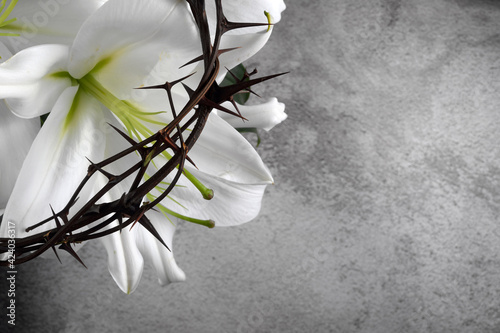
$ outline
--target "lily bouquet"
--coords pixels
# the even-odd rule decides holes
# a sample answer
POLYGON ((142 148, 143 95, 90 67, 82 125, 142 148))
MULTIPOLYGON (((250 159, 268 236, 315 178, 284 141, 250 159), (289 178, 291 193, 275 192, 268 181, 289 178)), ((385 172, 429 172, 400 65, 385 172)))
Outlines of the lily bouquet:
POLYGON ((273 182, 272 176, 251 144, 240 134, 241 128, 270 129, 285 119, 284 105, 273 98, 258 105, 242 105, 236 102, 244 94, 253 93, 251 86, 281 74, 256 78, 238 65, 248 59, 265 45, 285 6, 281 0, 210 0, 63 0, 28 1, 2 0, 0 19, 0 151, 3 157, 0 166, 0 242, 1 264, 13 266, 40 256, 70 254, 83 264, 77 253, 78 248, 91 239, 100 239, 107 250, 110 274, 125 293, 134 292, 142 275, 144 260, 152 261, 161 285, 186 279, 172 255, 172 240, 177 223, 185 221, 210 227, 237 225, 251 220, 258 214, 265 187, 273 182))

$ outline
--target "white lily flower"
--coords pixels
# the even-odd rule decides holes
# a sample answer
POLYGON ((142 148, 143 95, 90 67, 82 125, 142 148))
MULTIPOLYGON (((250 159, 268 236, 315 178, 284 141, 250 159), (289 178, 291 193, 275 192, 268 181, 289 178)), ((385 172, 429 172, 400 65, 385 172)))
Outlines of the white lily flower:
POLYGON ((2 0, 0 4, 0 36, 5 36, 1 39, 13 53, 32 46, 49 43, 61 43, 70 45, 80 28, 83 22, 103 4, 108 0, 44 0, 40 1, 14 0, 2 0))
MULTIPOLYGON (((159 113, 169 105, 167 97, 160 91, 133 90, 133 88, 171 81, 187 75, 198 68, 198 73, 184 82, 195 88, 203 70, 200 64, 178 68, 201 54, 199 35, 187 3, 176 0, 109 0, 85 21, 78 32, 72 46, 57 44, 40 45, 21 51, 0 66, 0 98, 5 98, 10 108, 21 117, 32 118, 51 111, 26 158, 5 211, 4 219, 16 223, 16 237, 28 236, 25 228, 51 215, 50 204, 56 212, 63 208, 87 172, 87 159, 99 161, 121 150, 123 143, 105 123, 110 122, 122 127, 138 139, 162 127, 172 120, 171 112, 159 113)), ((181 178, 180 185, 161 205, 162 212, 172 216, 169 221, 159 213, 150 210, 147 215, 170 249, 177 220, 212 219, 219 226, 237 225, 248 221, 257 216, 265 186, 273 182, 269 171, 251 145, 231 126, 216 114, 211 114, 201 136, 189 155, 201 171, 186 168, 192 173, 181 178), (208 187, 215 190, 215 198, 207 202, 199 193, 208 187)), ((136 288, 142 274, 144 258, 153 262, 161 284, 184 280, 185 276, 175 262, 173 255, 139 224, 130 231, 126 230, 102 238, 108 253, 110 272, 121 289, 128 294, 136 288)), ((272 29, 267 26, 224 36, 221 41, 221 48, 240 47, 220 57, 221 68, 230 68, 254 55, 267 41, 272 29)), ((284 7, 282 0, 225 1, 228 19, 234 21, 265 22, 264 10, 276 24, 284 7)), ((173 89, 175 104, 180 108, 189 99, 181 86, 173 89)), ((82 206, 93 192, 93 188, 79 194, 82 206)), ((35 230, 39 232, 53 228, 55 224, 47 224, 35 230)), ((6 235, 5 223, 0 226, 0 234, 6 235)), ((208 10, 210 23, 215 19, 208 10)))

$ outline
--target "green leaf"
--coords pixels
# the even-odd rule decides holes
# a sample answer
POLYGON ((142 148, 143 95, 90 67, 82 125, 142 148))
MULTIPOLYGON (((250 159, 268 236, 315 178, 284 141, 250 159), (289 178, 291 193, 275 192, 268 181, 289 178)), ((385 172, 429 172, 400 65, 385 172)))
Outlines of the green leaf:
POLYGON ((237 131, 240 133, 252 133, 256 134, 257 138, 257 143, 256 147, 258 147, 259 146, 261 142, 261 138, 258 132, 258 129, 256 128, 237 128, 237 131))
POLYGON ((49 115, 49 113, 42 115, 40 117, 41 126, 43 126, 44 123, 49 115))

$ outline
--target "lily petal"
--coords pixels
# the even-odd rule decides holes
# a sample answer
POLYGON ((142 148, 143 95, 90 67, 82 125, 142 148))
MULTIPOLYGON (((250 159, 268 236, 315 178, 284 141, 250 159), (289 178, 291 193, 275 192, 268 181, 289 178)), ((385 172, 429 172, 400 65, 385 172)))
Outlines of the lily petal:
MULTIPOLYGON (((87 172, 88 164, 87 157, 91 160, 102 160, 104 149, 104 137, 97 129, 102 118, 102 111, 96 101, 77 87, 70 87, 63 92, 36 138, 24 162, 5 211, 4 219, 16 223, 16 237, 27 237, 26 228, 52 215, 49 203, 56 212, 63 208, 87 172)), ((90 194, 91 189, 82 191, 80 198, 75 205, 75 209, 84 204, 90 194)), ((36 229, 37 233, 54 227, 55 223, 48 223, 36 229)), ((4 223, 0 227, 0 234, 5 235, 7 231, 4 223)))
POLYGON ((270 184, 274 181, 269 170, 265 165, 256 151, 248 141, 230 125, 215 114, 211 114, 208 119, 205 128, 196 144, 189 153, 189 155, 199 169, 208 174, 228 180, 246 184, 270 184))
POLYGON ((248 222, 256 217, 260 211, 262 198, 266 187, 266 184, 248 184, 231 181, 202 172, 191 167, 187 167, 187 170, 203 184, 214 191, 214 197, 210 200, 203 199, 197 189, 189 182, 184 178, 178 183, 179 187, 172 191, 169 198, 163 199, 162 204, 169 209, 177 213, 190 217, 203 220, 213 220, 216 226, 233 226, 242 224, 248 222))
MULTIPOLYGON (((230 52, 226 53, 220 56, 221 70, 218 77, 219 81, 223 79, 226 73, 225 68, 231 68, 247 60, 261 49, 267 42, 273 29, 273 26, 258 26, 248 28, 238 29, 234 29, 223 35, 221 40, 220 49, 225 49, 238 48, 230 52)), ((266 0, 244 1, 237 1, 223 0, 222 3, 224 14, 229 21, 239 23, 270 23, 275 24, 281 20, 281 13, 286 7, 282 0, 266 0), (270 16, 267 17, 265 13, 270 16)), ((216 20, 215 2, 210 0, 207 4, 207 15, 211 24, 213 35, 215 32, 213 24, 216 20)))
MULTIPOLYGON (((32 120, 27 120, 17 117, 11 113, 4 101, 0 101, 0 154, 5 157, 0 162, 0 208, 1 210, 0 215, 3 215, 3 211, 11 194, 14 184, 26 155, 36 135, 40 128, 40 123, 38 119, 32 120), (15 145, 15 149, 12 149, 13 145, 15 145)), ((4 61, 12 56, 11 52, 7 48, 4 44, 0 42, 0 60, 4 61)))
MULTIPOLYGON (((115 232, 101 239, 108 254, 108 268, 113 278, 122 291, 128 294, 132 293, 137 287, 141 278, 143 270, 144 262, 143 258, 136 245, 135 236, 133 230, 138 226, 134 226, 132 230, 126 228, 120 232, 115 232)), ((110 227, 117 225, 113 224, 110 227)))
POLYGON ((5 98, 9 106, 14 113, 24 118, 31 118, 39 116, 50 111, 61 94, 67 87, 71 86, 71 79, 66 75, 60 73, 66 72, 66 63, 69 50, 68 46, 54 44, 37 46, 21 51, 0 65, 0 98, 5 98))
MULTIPOLYGON (((222 0, 222 8, 227 19, 232 22, 243 23, 267 23, 267 19, 264 12, 267 12, 272 18, 272 23, 278 23, 281 19, 281 12, 285 10, 286 6, 282 0, 262 0, 244 1, 222 0)), ((215 1, 208 1, 206 4, 207 15, 211 24, 211 31, 214 31, 216 18, 215 1)), ((247 34, 251 32, 258 32, 268 28, 266 26, 256 27, 233 30, 227 33, 236 35, 243 34, 247 34)))
POLYGON ((39 119, 23 119, 13 115, 4 102, 0 100, 0 156, 2 156, 2 160, 0 160, 0 208, 5 208, 24 160, 34 139, 40 128, 40 123, 39 119))
MULTIPOLYGON (((151 211, 147 213, 147 215, 153 225, 169 249, 165 248, 151 233, 141 226, 138 228, 134 227, 133 232, 136 232, 137 238, 137 244, 141 253, 142 253, 146 260, 152 262, 154 268, 157 274, 160 285, 166 285, 173 282, 180 282, 185 281, 186 277, 184 272, 179 268, 175 260, 172 251, 172 241, 176 226, 159 212, 151 211)), ((173 217, 172 221, 176 219, 173 217)))
MULTIPOLYGON (((223 112, 218 112, 219 116, 235 128, 252 128, 263 129, 267 131, 271 130, 275 126, 285 120, 287 116, 285 112, 285 106, 283 103, 279 103, 276 98, 272 98, 264 103, 256 105, 238 105, 238 108, 242 116, 249 120, 247 121, 243 121, 238 118, 223 112)), ((227 102, 222 105, 231 110, 236 112, 236 110, 232 104, 227 102)))
MULTIPOLYGON (((258 52, 267 42, 271 35, 273 29, 272 26, 268 32, 266 27, 261 32, 238 35, 224 35, 221 40, 220 45, 220 49, 232 49, 231 51, 221 54, 219 58, 220 64, 220 69, 216 80, 220 83, 224 78, 227 73, 226 69, 230 69, 246 61, 258 52)), ((193 71, 203 73, 203 64, 199 62, 193 71)))
MULTIPOLYGON (((16 21, 0 28, 0 32, 20 34, 18 36, 1 37, 13 53, 16 53, 23 49, 36 45, 56 43, 70 45, 83 22, 103 4, 107 0, 63 1, 58 0, 32 1, 22 0, 18 2, 9 16, 9 18, 16 18, 16 21)), ((7 7, 11 1, 7 0, 7 7)))
POLYGON ((230 49, 235 48, 235 49, 220 56, 221 71, 219 72, 218 81, 223 79, 227 72, 226 70, 222 70, 222 68, 232 68, 239 64, 243 63, 257 53, 267 42, 270 37, 273 27, 267 32, 265 28, 262 32, 240 35, 229 35, 222 37, 220 49, 230 49))
MULTIPOLYGON (((193 184, 185 177, 181 177, 176 188, 162 201, 162 205, 179 214, 202 220, 214 220, 217 226, 229 226, 245 223, 256 217, 260 210, 262 197, 266 186, 273 182, 271 174, 254 149, 238 132, 216 114, 212 114, 209 118, 204 131, 189 155, 199 169, 186 165, 186 169, 199 181, 206 187, 214 191, 214 197, 210 200, 205 200, 193 184)), ((160 194, 156 188, 152 193, 155 197, 160 194)))
MULTIPOLYGON (((95 77, 116 96, 122 99, 134 98, 135 102, 141 102, 150 97, 136 98, 146 95, 144 90, 132 90, 140 87, 161 84, 179 79, 191 73, 193 66, 188 66, 181 68, 186 62, 199 56, 202 52, 198 31, 192 21, 192 17, 185 2, 166 1, 163 3, 172 3, 167 17, 159 24, 155 33, 141 40, 133 40, 134 44, 128 47, 124 47, 113 54, 113 58, 109 60, 106 64, 92 72, 95 77), (121 72, 120 77, 115 74, 121 72), (123 68, 128 69, 123 72, 123 68)), ((152 14, 144 14, 148 17, 152 14)), ((179 84, 177 88, 183 88, 179 84)))
MULTIPOLYGON (((90 72, 99 62, 105 61, 113 55, 120 53, 126 48, 138 42, 146 40, 157 32, 163 22, 176 7, 179 1, 152 0, 148 1, 124 0, 110 0, 105 4, 83 24, 73 44, 70 55, 69 70, 72 76, 78 79, 90 72)), ((158 54, 150 55, 144 52, 143 57, 156 57, 153 66, 158 60, 158 54)), ((152 66, 146 70, 151 70, 152 66)))

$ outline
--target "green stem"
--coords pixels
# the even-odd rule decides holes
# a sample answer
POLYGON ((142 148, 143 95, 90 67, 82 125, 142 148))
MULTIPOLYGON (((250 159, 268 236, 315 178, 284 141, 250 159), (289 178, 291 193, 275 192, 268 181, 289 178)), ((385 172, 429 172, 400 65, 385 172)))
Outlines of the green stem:
MULTIPOLYGON (((216 223, 212 220, 203 220, 190 217, 180 214, 165 207, 164 205, 159 204, 157 205, 164 215, 170 215, 185 221, 188 222, 208 227, 209 228, 214 228, 216 223)), ((154 201, 155 197, 153 195, 149 194, 147 196, 149 201, 154 201)))

